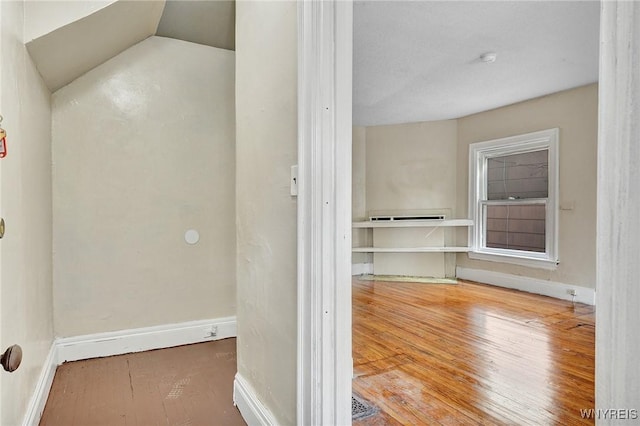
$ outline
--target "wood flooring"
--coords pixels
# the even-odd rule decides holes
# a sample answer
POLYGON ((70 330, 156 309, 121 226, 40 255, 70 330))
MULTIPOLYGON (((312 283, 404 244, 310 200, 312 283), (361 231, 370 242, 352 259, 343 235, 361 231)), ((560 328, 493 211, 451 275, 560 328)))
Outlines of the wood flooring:
MULTIPOLYGON (((570 425, 593 424, 593 419, 581 419, 580 410, 594 407, 594 307, 475 283, 442 284, 360 281, 353 281, 353 324, 354 392, 380 409, 379 413, 353 425, 570 425)), ((218 341, 126 355, 67 363, 58 368, 50 395, 40 424, 44 426, 145 425, 245 425, 232 401, 232 385, 236 367, 236 339, 218 341)))
POLYGON ((236 371, 236 338, 138 353, 66 363, 58 367, 53 384, 41 421, 40 426, 109 426, 126 425, 130 426, 171 425, 189 426, 204 425, 246 425, 239 412, 232 404, 233 381, 236 371))
POLYGON ((353 281, 353 323, 354 393, 380 408, 377 415, 358 421, 353 425, 570 425, 593 424, 593 419, 582 419, 580 410, 594 408, 594 307, 511 290, 472 283, 443 284, 361 281, 353 281))

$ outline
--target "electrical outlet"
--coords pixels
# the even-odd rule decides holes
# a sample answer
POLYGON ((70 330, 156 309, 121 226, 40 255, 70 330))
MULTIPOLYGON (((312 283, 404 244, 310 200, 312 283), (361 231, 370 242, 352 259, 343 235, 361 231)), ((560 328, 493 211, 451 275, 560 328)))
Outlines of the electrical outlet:
POLYGON ((577 291, 574 289, 569 289, 566 291, 568 295, 575 296, 577 295, 577 291))
POLYGON ((218 328, 218 327, 214 325, 212 326, 208 326, 203 329, 203 330, 205 334, 205 338, 210 338, 215 337, 217 336, 218 328))

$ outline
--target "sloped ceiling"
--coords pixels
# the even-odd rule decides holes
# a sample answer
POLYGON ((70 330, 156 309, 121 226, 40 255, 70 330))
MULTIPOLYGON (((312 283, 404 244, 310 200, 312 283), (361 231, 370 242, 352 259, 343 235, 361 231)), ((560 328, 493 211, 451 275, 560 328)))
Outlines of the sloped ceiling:
POLYGON ((229 50, 235 50, 235 1, 225 1, 221 0, 211 1, 201 1, 167 0, 162 17, 155 35, 179 39, 229 50))
POLYGON ((84 17, 27 42, 26 46, 48 88, 53 92, 64 86, 95 67, 155 33, 164 7, 164 1, 116 1, 84 17))
POLYGON ((139 42, 153 35, 168 37, 225 49, 235 49, 235 2, 212 0, 199 1, 183 0, 153 0, 141 1, 114 0, 97 2, 87 1, 54 1, 50 2, 36 1, 27 3, 25 10, 27 23, 25 33, 27 48, 48 88, 54 92, 90 70, 139 42))
POLYGON ((456 118, 598 81, 599 1, 357 1, 354 5, 354 47, 353 116, 355 125, 374 125, 437 120, 456 118), (485 52, 496 52, 497 61, 485 64, 478 58, 485 52))

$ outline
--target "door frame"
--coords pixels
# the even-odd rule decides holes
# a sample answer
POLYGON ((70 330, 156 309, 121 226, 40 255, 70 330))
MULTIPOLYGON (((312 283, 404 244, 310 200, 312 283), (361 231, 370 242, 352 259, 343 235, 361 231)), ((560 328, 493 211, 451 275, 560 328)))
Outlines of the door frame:
POLYGON ((353 374, 351 351, 351 186, 352 90, 353 8, 352 1, 305 0, 298 2, 298 234, 298 307, 297 424, 312 425, 340 425, 351 424, 351 382, 353 374))

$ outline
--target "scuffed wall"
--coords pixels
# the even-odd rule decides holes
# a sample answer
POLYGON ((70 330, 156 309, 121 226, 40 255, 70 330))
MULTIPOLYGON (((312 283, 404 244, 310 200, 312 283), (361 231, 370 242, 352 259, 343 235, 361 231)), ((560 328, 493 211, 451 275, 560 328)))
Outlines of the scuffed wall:
POLYGON ((1 2, 0 4, 0 36, 2 57, 0 67, 0 112, 3 116, 2 127, 7 131, 8 155, 0 161, 0 216, 6 220, 6 234, 0 241, 0 353, 13 344, 19 344, 23 350, 22 365, 13 374, 0 373, 0 425, 17 425, 22 423, 30 399, 53 341, 52 312, 52 254, 51 145, 50 129, 51 121, 50 95, 23 45, 23 1, 1 2))
MULTIPOLYGON (((560 164, 559 263, 557 270, 551 271, 495 262, 488 262, 469 259, 467 254, 457 254, 457 265, 463 267, 519 275, 595 289, 596 235, 596 167, 598 100, 597 85, 593 84, 458 119, 458 211, 461 216, 466 215, 468 202, 468 146, 472 143, 553 128, 560 128, 559 157, 560 164)), ((466 234, 460 238, 466 240, 466 234)))
POLYGON ((296 422, 297 262, 296 231, 296 199, 289 195, 290 167, 297 163, 297 3, 289 1, 242 2, 236 4, 236 105, 237 127, 236 170, 238 313, 238 372, 255 391, 256 396, 273 414, 278 424, 291 425, 296 422))
POLYGON ((161 37, 151 37, 89 72, 53 95, 53 149, 54 285, 55 331, 58 336, 69 336, 235 315, 235 237, 234 52, 161 37), (195 228, 201 236, 198 244, 190 245, 185 242, 184 233, 195 228))

